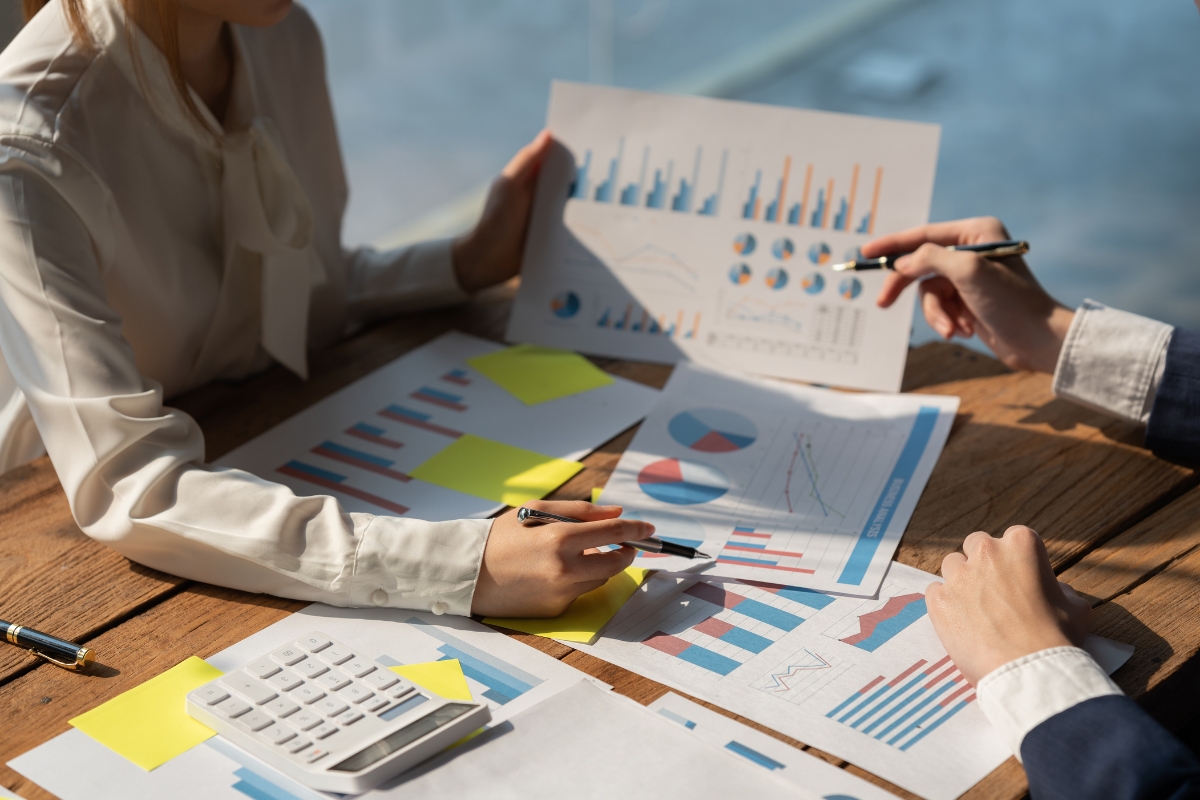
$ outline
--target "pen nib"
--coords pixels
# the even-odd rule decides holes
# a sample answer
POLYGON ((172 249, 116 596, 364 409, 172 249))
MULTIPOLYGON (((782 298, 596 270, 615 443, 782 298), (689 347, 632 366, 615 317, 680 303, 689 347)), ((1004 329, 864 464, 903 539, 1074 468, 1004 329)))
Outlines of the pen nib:
POLYGON ((696 557, 704 559, 711 559, 712 557, 702 552, 697 550, 696 553, 696 557))
POLYGON ((834 271, 844 271, 853 269, 857 266, 857 262, 852 261, 850 262, 846 262, 834 264, 830 267, 834 271))

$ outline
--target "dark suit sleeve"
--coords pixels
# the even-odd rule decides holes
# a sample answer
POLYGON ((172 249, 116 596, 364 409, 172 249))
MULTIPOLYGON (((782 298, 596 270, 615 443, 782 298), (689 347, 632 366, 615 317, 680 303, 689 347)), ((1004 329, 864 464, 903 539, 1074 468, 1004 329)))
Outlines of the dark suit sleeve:
POLYGON ((1145 445, 1158 456, 1190 466, 1200 466, 1200 331, 1190 331, 1176 328, 1172 335, 1168 347, 1163 377, 1155 396, 1146 432, 1145 445))
POLYGON ((1200 764, 1189 750, 1155 721, 1132 700, 1122 695, 1111 695, 1087 700, 1042 722, 1025 736, 1020 751, 1029 782, 1032 800, 1195 800, 1200 797, 1200 764))

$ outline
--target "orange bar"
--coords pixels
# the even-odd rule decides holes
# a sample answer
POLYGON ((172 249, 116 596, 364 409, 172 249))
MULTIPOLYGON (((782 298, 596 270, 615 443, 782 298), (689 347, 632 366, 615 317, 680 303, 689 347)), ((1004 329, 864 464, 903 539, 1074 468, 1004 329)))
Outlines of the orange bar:
POLYGON ((806 224, 804 218, 805 214, 809 211, 808 202, 814 165, 810 164, 807 167, 803 191, 803 196, 800 209, 798 224, 802 225, 806 224))
POLYGON ((674 332, 674 335, 678 336, 682 336, 682 327, 684 315, 684 312, 680 309, 677 319, 674 332))
POLYGON ((691 338, 695 339, 698 335, 699 326, 701 317, 701 312, 697 312, 695 318, 691 338))
POLYGON ((621 328, 627 330, 630 318, 632 311, 632 304, 628 304, 623 318, 622 324, 621 328))
POLYGON ((821 227, 823 228, 827 227, 830 210, 832 203, 834 180, 831 178, 828 183, 825 198, 825 204, 823 216, 821 222, 821 227))
POLYGON ((787 186, 790 171, 791 157, 789 156, 785 158, 785 162, 776 211, 776 222, 782 224, 786 211, 785 202, 787 186))
POLYGON ((650 317, 648 310, 643 309, 643 316, 640 325, 641 330, 648 333, 648 324, 650 317))
POLYGON ((872 235, 876 221, 876 214, 880 192, 883 168, 878 167, 876 174, 870 213, 870 221, 868 227, 868 234, 872 235))
POLYGON ((848 231, 852 230, 852 224, 853 214, 856 198, 856 192, 860 169, 859 164, 855 164, 853 170, 847 209, 843 230, 848 231))
POLYGON ((754 210, 753 215, 753 219, 758 220, 761 204, 761 198, 756 198, 754 210))
POLYGON ((659 334, 666 334, 665 319, 665 315, 660 315, 658 320, 658 324, 660 329, 659 334))

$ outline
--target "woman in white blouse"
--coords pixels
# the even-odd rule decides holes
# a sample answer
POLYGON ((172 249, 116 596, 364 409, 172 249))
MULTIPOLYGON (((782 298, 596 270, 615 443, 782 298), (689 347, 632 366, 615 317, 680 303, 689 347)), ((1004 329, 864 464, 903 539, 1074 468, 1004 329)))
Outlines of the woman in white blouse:
POLYGON ((323 347, 363 321, 454 302, 516 274, 537 170, 550 138, 543 133, 506 166, 477 228, 456 241, 432 242, 393 252, 343 249, 339 234, 347 194, 317 30, 304 10, 280 0, 24 0, 32 19, 0 57, 0 464, 6 470, 47 450, 82 530, 137 562, 189 578, 247 590, 342 605, 382 605, 460 614, 550 615, 631 563, 630 548, 597 554, 587 549, 649 535, 646 524, 615 519, 620 509, 549 503, 542 506, 592 522, 522 530, 511 517, 438 523, 346 513, 332 497, 297 497, 287 488, 246 473, 206 467, 202 432, 186 414, 163 405, 163 399, 215 379, 243 378, 277 361, 303 378, 308 348, 323 347))

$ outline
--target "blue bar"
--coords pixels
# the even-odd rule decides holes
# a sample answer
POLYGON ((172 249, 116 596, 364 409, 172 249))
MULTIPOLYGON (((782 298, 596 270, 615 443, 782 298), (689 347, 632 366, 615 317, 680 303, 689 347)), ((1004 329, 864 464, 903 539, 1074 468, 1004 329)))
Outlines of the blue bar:
POLYGON ((234 784, 231 788, 240 793, 254 800, 277 800, 274 796, 264 791, 255 785, 243 780, 234 784))
POLYGON ((460 652, 465 653, 510 680, 523 687, 522 692, 542 683, 542 679, 473 646, 444 630, 414 617, 404 621, 408 624, 416 626, 423 632, 460 652))
POLYGON ((463 397, 428 387, 422 387, 419 391, 420 394, 424 394, 454 403, 462 403, 463 397))
POLYGON ((332 481, 340 483, 346 480, 346 476, 302 463, 298 461, 293 460, 288 462, 287 466, 293 469, 332 481))
POLYGON ((846 198, 842 198, 840 208, 836 216, 832 227, 837 230, 846 230, 848 225, 847 214, 848 209, 846 198))
POLYGON ((881 740, 893 730, 934 701, 948 690, 953 687, 957 686, 957 682, 948 682, 934 692, 927 698, 910 709, 894 721, 886 728, 878 733, 875 738, 881 740))
POLYGON ((793 225, 798 225, 802 215, 802 205, 799 203, 795 203, 788 212, 787 223, 793 225))
MULTIPOLYGON (((937 706, 920 717, 916 721, 912 723, 898 734, 888 741, 888 745, 894 745, 900 740, 921 726, 922 723, 944 710, 941 706, 937 706)), ((950 716, 958 710, 957 707, 945 715, 950 716)), ((960 707, 966 703, 960 703, 960 707)))
POLYGON ((756 202, 758 195, 761 178, 761 169, 756 172, 756 179, 754 184, 751 188, 747 201, 744 205, 742 215, 744 219, 754 219, 756 202))
POLYGON ((868 232, 871 220, 871 214, 869 213, 863 217, 860 225, 856 232, 861 233, 866 233, 868 232))
POLYGON ((893 617, 880 622, 868 638, 853 646, 869 652, 873 652, 914 622, 927 614, 927 604, 925 598, 908 603, 898 614, 893 617))
POLYGON ((766 623, 782 630, 790 631, 802 624, 805 620, 797 616, 752 599, 745 599, 731 609, 746 616, 766 623))
POLYGON ((935 407, 920 407, 907 441, 887 482, 839 578, 837 583, 856 585, 861 583, 877 549, 883 533, 886 529, 919 461, 925 450, 938 418, 939 410, 935 407))
POLYGON ((731 741, 725 745, 725 748, 754 762, 770 770, 783 769, 785 765, 770 758, 736 741, 731 741))
POLYGON ((968 703, 964 701, 955 706, 953 709, 900 748, 901 751, 905 751, 926 736, 967 705, 968 703))
POLYGON ((346 456, 387 468, 392 466, 394 462, 390 460, 382 458, 347 447, 338 444, 330 441, 324 441, 320 447, 340 454, 346 456))
POLYGON ((591 149, 586 152, 584 163, 576 169, 575 179, 570 189, 569 196, 578 199, 586 199, 588 184, 588 175, 592 154, 591 149))
POLYGON ((785 587, 775 591, 776 595, 812 608, 816 610, 820 610, 835 602, 836 598, 820 592, 794 587, 785 587))
POLYGON ((725 641, 738 647, 759 654, 772 644, 772 640, 757 634, 735 627, 719 637, 720 641, 725 641))
POLYGON ((478 682, 488 686, 513 698, 518 697, 533 687, 516 679, 451 645, 443 645, 437 649, 447 657, 441 660, 458 659, 462 666, 464 673, 478 682))
POLYGON ((429 699, 426 695, 418 693, 394 707, 380 714, 379 718, 385 721, 390 721, 399 717, 405 714, 428 701, 429 699))
MULTIPOLYGON (((927 692, 927 688, 922 686, 906 698, 899 702, 869 725, 863 729, 862 733, 869 734, 915 700, 927 692)), ((882 738, 883 732, 875 738, 882 738)), ((919 707, 925 704, 918 704, 919 707)))
MULTIPOLYGON (((868 697, 848 712, 838 719, 839 722, 845 723, 847 719, 853 716, 868 705, 891 689, 892 687, 885 683, 882 687, 878 689, 868 697)), ((827 716, 832 717, 834 712, 830 712, 827 716)))
POLYGON ((376 436, 382 436, 388 432, 384 429, 369 425, 365 423, 358 423, 353 426, 353 429, 365 433, 376 436))
POLYGON ((929 678, 929 676, 923 673, 918 673, 917 675, 902 686, 898 688, 889 696, 882 699, 873 707, 869 709, 856 721, 850 724, 851 727, 856 729, 872 716, 880 711, 888 704, 904 695, 906 692, 914 686, 929 678))
POLYGON ((819 189, 816 201, 816 206, 811 216, 811 227, 821 227, 822 218, 824 214, 826 199, 824 195, 825 189, 819 189))
POLYGON ((723 551, 720 556, 720 560, 755 565, 760 565, 765 564, 770 565, 774 565, 778 563, 777 561, 771 561, 763 559, 757 559, 746 557, 741 557, 728 555, 723 551))
POLYGON ((740 548, 750 548, 758 550, 765 550, 767 545, 754 543, 738 541, 735 542, 731 541, 726 544, 728 545, 733 544, 740 548))
POLYGON ((696 723, 666 708, 659 708, 658 713, 668 719, 684 726, 689 729, 693 729, 696 727, 696 723))
POLYGON ((723 676, 728 675, 742 665, 739 662, 696 645, 692 645, 679 654, 678 658, 723 676))
POLYGON ((243 794, 258 800, 262 798, 269 800, 297 800, 296 796, 271 782, 262 776, 245 767, 241 767, 233 773, 241 781, 233 787, 243 794), (253 791, 247 791, 248 787, 253 791))
POLYGON ((827 717, 831 718, 841 711, 856 700, 863 696, 859 693, 855 693, 849 697, 832 710, 826 714, 827 717))
POLYGON ((393 404, 388 406, 386 410, 393 413, 422 421, 427 421, 431 418, 430 414, 420 412, 411 410, 393 404))

